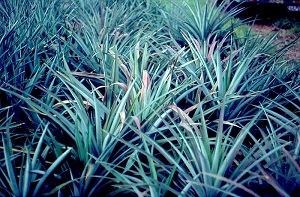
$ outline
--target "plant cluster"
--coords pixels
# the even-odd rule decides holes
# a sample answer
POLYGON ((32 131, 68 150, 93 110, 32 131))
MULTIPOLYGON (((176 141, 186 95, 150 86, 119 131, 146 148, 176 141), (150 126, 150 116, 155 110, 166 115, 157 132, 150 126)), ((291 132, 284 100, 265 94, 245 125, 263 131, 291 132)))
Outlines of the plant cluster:
POLYGON ((143 0, 102 1, 96 0, 12 0, 0 2, 0 48, 1 52, 0 73, 0 194, 7 196, 38 196, 45 195, 74 196, 182 196, 255 196, 264 195, 266 191, 282 196, 296 195, 299 191, 300 111, 300 99, 299 78, 296 72, 285 69, 286 62, 280 59, 289 47, 274 51, 274 36, 263 38, 248 32, 241 38, 233 30, 240 24, 233 18, 242 11, 238 8, 229 9, 226 3, 218 4, 210 1, 190 3, 143 0))

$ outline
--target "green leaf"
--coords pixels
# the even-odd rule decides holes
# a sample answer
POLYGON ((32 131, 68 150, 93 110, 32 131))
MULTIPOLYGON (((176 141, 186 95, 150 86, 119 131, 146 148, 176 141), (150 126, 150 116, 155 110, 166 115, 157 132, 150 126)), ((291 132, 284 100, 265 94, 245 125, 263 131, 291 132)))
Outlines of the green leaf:
POLYGON ((70 148, 64 152, 61 156, 57 158, 45 172, 45 174, 41 177, 36 186, 33 193, 33 196, 36 196, 45 182, 46 179, 51 175, 52 175, 53 171, 57 168, 58 168, 58 167, 68 155, 71 152, 72 148, 70 148))
POLYGON ((7 141, 3 133, 2 135, 2 141, 4 149, 4 154, 5 164, 7 171, 9 180, 6 181, 9 183, 9 184, 13 194, 16 196, 20 196, 21 195, 21 191, 19 190, 18 185, 16 178, 16 172, 13 164, 12 161, 11 155, 7 145, 7 141))

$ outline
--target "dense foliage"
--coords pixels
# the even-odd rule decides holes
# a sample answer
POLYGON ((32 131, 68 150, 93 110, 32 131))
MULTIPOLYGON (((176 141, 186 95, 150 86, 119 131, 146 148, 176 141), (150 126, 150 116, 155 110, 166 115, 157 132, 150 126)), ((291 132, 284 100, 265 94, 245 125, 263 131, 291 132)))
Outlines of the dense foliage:
POLYGON ((167 1, 133 0, 117 1, 101 0, 11 0, 0 2, 0 48, 1 52, 0 73, 0 165, 0 194, 7 196, 39 196, 44 195, 87 196, 179 196, 258 196, 267 193, 283 196, 294 196, 300 192, 300 157, 300 90, 297 70, 287 67, 288 63, 280 58, 288 50, 289 46, 278 51, 273 48, 275 36, 265 37, 253 35, 250 31, 243 36, 236 36, 234 29, 239 23, 233 18, 242 11, 224 3, 218 4, 211 1, 191 4, 167 1))

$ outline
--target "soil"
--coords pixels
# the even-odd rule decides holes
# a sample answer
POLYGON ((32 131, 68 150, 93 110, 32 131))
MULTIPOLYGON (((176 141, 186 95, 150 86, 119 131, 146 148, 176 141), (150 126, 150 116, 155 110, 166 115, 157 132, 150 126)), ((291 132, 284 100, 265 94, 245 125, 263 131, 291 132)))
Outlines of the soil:
MULTIPOLYGON (((300 12, 291 12, 287 11, 286 6, 281 5, 267 4, 253 5, 255 4, 247 4, 243 6, 246 8, 246 11, 242 13, 239 17, 244 18, 242 19, 249 18, 256 19, 253 27, 253 31, 261 35, 272 35, 278 33, 276 40, 278 44, 278 49, 283 47, 294 41, 300 37, 300 12)), ((300 64, 300 40, 298 40, 293 47, 291 47, 284 57, 284 59, 292 61, 294 63, 300 64)))
MULTIPOLYGON (((281 28, 276 27, 275 28, 273 24, 262 24, 256 23, 253 28, 253 31, 261 35, 272 35, 276 33, 278 33, 278 34, 276 38, 276 42, 278 43, 277 47, 278 49, 282 48, 291 43, 297 39, 299 35, 294 34, 289 30, 281 28)), ((298 40, 295 44, 295 45, 290 48, 286 54, 285 53, 284 59, 292 61, 296 63, 300 63, 300 40, 298 40)))

